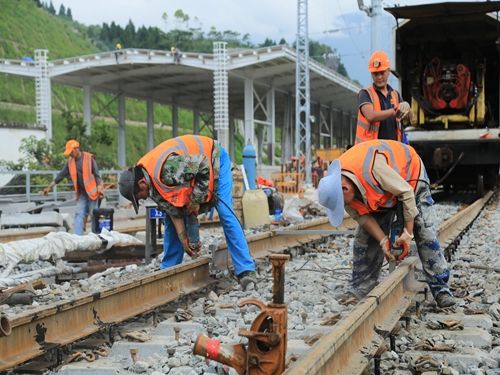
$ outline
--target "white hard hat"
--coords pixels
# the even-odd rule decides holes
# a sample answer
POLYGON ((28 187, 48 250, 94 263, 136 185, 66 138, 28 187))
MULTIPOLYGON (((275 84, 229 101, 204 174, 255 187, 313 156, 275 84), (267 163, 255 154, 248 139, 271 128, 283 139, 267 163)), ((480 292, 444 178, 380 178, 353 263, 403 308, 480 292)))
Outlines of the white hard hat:
POLYGON ((326 208, 327 213, 330 223, 334 226, 338 226, 342 223, 344 215, 344 200, 341 182, 341 168, 340 161, 337 159, 332 162, 328 169, 326 176, 319 181, 318 192, 319 203, 326 208))

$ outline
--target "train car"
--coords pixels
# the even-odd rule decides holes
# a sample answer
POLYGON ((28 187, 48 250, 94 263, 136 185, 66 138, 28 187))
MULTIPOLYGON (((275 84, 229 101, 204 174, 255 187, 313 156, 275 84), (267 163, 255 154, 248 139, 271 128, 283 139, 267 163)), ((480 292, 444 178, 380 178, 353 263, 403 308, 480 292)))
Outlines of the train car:
POLYGON ((399 78, 403 98, 412 104, 412 121, 406 129, 409 141, 423 159, 432 182, 449 187, 472 185, 476 186, 480 194, 498 182, 500 151, 499 125, 500 119, 500 1, 482 2, 449 2, 412 6, 384 8, 396 18, 395 39, 396 74, 399 78))

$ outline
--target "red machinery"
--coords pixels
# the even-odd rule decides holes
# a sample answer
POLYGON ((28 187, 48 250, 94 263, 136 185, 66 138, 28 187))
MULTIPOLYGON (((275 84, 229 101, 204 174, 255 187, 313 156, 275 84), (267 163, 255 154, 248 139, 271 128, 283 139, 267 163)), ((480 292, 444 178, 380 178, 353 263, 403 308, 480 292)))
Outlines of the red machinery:
POLYGON ((233 367, 241 375, 281 375, 285 370, 285 365, 287 342, 287 306, 284 302, 284 292, 285 264, 290 255, 274 254, 270 256, 273 269, 273 303, 265 304, 257 299, 248 299, 240 301, 239 306, 252 305, 259 307, 261 311, 252 324, 251 329, 240 329, 239 334, 249 339, 247 348, 242 344, 223 344, 218 340, 210 338, 204 335, 199 335, 193 349, 193 353, 233 367))
POLYGON ((427 101, 432 109, 437 110, 449 109, 464 110, 468 107, 469 101, 469 95, 471 84, 471 73, 467 66, 463 64, 441 64, 440 58, 434 57, 425 68, 423 75, 423 89, 424 97, 427 101))

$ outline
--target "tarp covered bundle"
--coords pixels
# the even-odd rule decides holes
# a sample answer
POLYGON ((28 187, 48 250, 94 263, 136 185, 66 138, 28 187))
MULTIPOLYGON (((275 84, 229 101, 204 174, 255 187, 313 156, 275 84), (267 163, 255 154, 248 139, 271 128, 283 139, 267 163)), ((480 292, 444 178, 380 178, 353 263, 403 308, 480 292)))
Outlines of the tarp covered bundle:
POLYGON ((60 259, 68 252, 77 251, 94 251, 101 250, 105 244, 106 249, 116 246, 141 245, 143 243, 132 236, 114 231, 108 231, 104 229, 99 235, 92 233, 82 236, 77 235, 64 232, 52 232, 41 238, 22 240, 0 244, 0 263, 4 268, 1 273, 0 277, 7 277, 15 266, 21 262, 27 263, 39 260, 60 259))

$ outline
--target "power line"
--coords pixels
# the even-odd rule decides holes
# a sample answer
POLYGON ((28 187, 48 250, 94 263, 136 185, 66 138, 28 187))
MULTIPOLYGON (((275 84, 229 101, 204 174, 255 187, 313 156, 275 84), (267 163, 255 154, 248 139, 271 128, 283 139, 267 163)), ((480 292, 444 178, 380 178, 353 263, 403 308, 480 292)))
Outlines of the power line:
POLYGON ((331 34, 344 31, 347 30, 355 29, 359 30, 367 28, 366 27, 366 25, 356 25, 358 26, 353 26, 340 28, 336 28, 328 30, 311 32, 310 31, 309 35, 318 34, 331 34))
MULTIPOLYGON (((359 54, 362 58, 366 58, 365 54, 362 52, 356 43, 354 38, 349 30, 347 30, 348 32, 349 38, 350 36, 351 41, 355 47, 359 54)), ((345 24, 349 24, 348 23, 343 14, 343 12, 342 8, 340 4, 340 0, 337 0, 337 4, 340 11, 340 15, 343 20, 345 24)))

